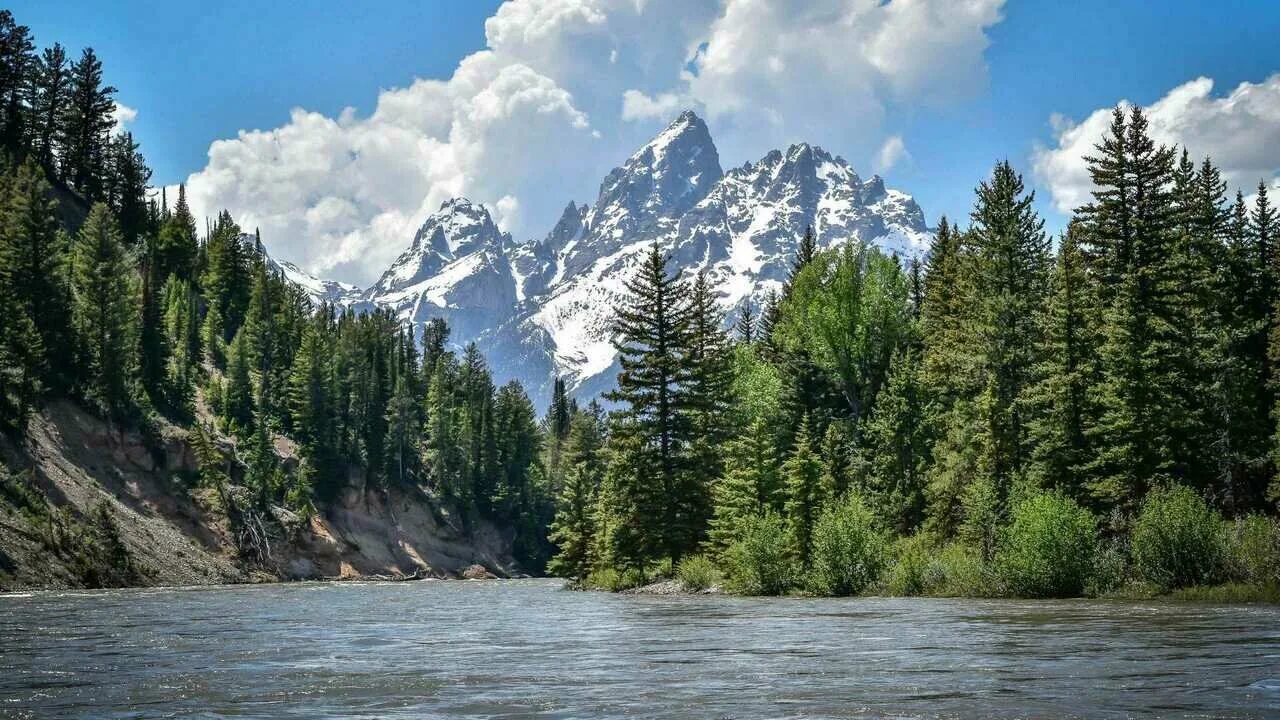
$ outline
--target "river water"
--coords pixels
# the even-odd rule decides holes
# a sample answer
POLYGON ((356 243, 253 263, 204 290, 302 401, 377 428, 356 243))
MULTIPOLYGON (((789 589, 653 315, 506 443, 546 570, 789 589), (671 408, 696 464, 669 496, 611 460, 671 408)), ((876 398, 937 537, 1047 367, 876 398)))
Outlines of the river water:
POLYGON ((561 717, 714 718, 797 717, 1280 717, 1280 608, 1085 601, 1002 601, 921 599, 752 599, 721 597, 644 597, 565 591, 553 580, 512 581, 302 584, 0 595, 0 718, 273 717, 308 718, 561 717))

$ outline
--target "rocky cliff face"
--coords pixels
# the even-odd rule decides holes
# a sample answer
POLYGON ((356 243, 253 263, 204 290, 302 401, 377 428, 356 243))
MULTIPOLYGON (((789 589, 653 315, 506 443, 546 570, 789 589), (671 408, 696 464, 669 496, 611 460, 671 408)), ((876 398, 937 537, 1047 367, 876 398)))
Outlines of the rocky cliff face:
MULTIPOLYGON (((292 579, 394 577, 399 576, 456 577, 475 564, 504 575, 518 571, 510 553, 511 537, 483 520, 475 520, 465 529, 458 513, 422 488, 395 488, 382 492, 353 483, 340 499, 306 520, 278 506, 260 512, 247 489, 238 484, 243 470, 232 462, 229 483, 222 491, 194 485, 195 454, 182 427, 162 426, 159 440, 148 441, 135 431, 121 431, 66 401, 56 401, 33 418, 21 444, 0 438, 0 590, 91 585, 104 581, 135 585, 188 585, 292 579), (110 558, 94 554, 101 528, 100 513, 105 513, 133 570, 127 577, 112 577, 110 558), (233 509, 255 507, 250 516, 233 509), (95 572, 100 582, 85 578, 95 572)), ((298 463, 289 441, 277 437, 275 449, 285 467, 298 463)), ((226 455, 234 455, 232 442, 218 441, 226 455)))
POLYGON ((568 203, 559 221, 545 237, 518 243, 497 228, 486 209, 461 198, 448 201, 423 224, 409 247, 373 287, 357 294, 326 289, 312 296, 362 308, 389 307, 403 319, 419 326, 435 316, 449 320, 457 347, 475 341, 489 360, 497 380, 520 379, 539 407, 545 404, 553 376, 565 376, 578 396, 591 396, 612 386, 617 360, 609 338, 613 307, 623 300, 624 284, 651 243, 660 243, 686 273, 708 272, 727 317, 745 302, 759 304, 767 292, 780 286, 806 228, 813 227, 820 248, 855 240, 869 242, 904 257, 922 254, 931 238, 922 211, 909 195, 886 187, 881 177, 861 178, 842 158, 805 143, 770 152, 757 161, 724 171, 706 123, 687 111, 605 177, 593 204, 568 203))

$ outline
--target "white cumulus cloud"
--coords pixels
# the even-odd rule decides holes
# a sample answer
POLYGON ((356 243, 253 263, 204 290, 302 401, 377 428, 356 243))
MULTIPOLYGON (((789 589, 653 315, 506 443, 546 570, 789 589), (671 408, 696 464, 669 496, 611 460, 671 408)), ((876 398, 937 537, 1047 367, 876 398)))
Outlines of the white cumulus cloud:
POLYGON ((888 138, 881 147, 877 154, 875 163, 877 172, 886 172, 904 160, 910 160, 911 156, 907 150, 901 135, 893 135, 888 138))
MULTIPOLYGON (((1145 108, 1152 137, 1159 143, 1185 147, 1196 159, 1207 155, 1219 166, 1232 191, 1239 189, 1249 195, 1260 181, 1275 185, 1280 182, 1280 75, 1276 74, 1259 83, 1242 83, 1225 96, 1214 97, 1214 80, 1200 77, 1173 88, 1164 96, 1145 108)), ((1065 213, 1090 201, 1092 186, 1084 156, 1094 154, 1094 147, 1105 135, 1110 125, 1112 108, 1099 108, 1079 123, 1058 115, 1051 118, 1056 144, 1051 147, 1037 146, 1033 152, 1033 168, 1038 181, 1050 190, 1055 207, 1065 213)), ((1131 105, 1123 100, 1118 104, 1131 105)))
POLYGON ((755 158, 784 143, 806 140, 886 168, 907 157, 904 145, 881 125, 892 104, 939 104, 968 96, 986 86, 986 30, 999 21, 1004 0, 511 0, 485 22, 487 48, 463 58, 447 79, 420 79, 405 87, 382 90, 371 114, 348 109, 334 118, 298 107, 277 129, 246 130, 210 145, 207 166, 187 178, 188 196, 196 213, 211 215, 226 207, 245 229, 258 227, 273 253, 324 276, 365 284, 371 282, 407 244, 417 226, 446 199, 461 194, 486 205, 502 228, 521 240, 546 233, 567 200, 591 200, 600 177, 684 107, 706 113, 726 166, 755 158))

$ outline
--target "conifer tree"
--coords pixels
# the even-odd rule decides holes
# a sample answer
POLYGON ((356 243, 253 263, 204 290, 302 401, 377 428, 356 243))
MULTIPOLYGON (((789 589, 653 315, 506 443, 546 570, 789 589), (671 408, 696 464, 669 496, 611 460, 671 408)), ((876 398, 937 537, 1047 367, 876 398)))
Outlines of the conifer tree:
POLYGON ((1029 396, 1032 417, 1029 428, 1032 441, 1031 475, 1036 485, 1059 490, 1078 498, 1082 498, 1081 475, 1089 456, 1085 432, 1093 417, 1087 394, 1096 381, 1095 342, 1093 334, 1097 326, 1091 315, 1090 286, 1078 237, 1083 230, 1073 223, 1062 237, 1045 304, 1037 314, 1039 350, 1035 371, 1036 383, 1029 396))
POLYGON ((157 251, 157 270, 162 276, 175 275, 181 280, 191 279, 195 278, 195 265, 198 248, 195 221, 190 212, 185 195, 185 185, 179 184, 178 197, 173 212, 163 219, 156 241, 157 251))
POLYGON ((179 280, 175 275, 170 275, 163 292, 165 310, 163 320, 166 346, 170 349, 166 371, 166 383, 169 405, 180 412, 190 413, 196 372, 200 355, 197 298, 190 282, 179 280))
POLYGON ((250 370, 250 352, 245 332, 237 334, 228 348, 227 359, 227 368, 222 405, 222 416, 228 427, 233 432, 247 438, 254 428, 254 418, 255 412, 253 383, 250 370))
POLYGON ((0 220, 0 281, 13 293, 17 311, 25 315, 33 325, 39 336, 39 344, 24 342, 34 363, 27 371, 34 377, 43 378, 47 384, 64 387, 71 371, 68 354, 69 297, 66 283, 69 239, 59 227, 49 186, 40 167, 30 161, 20 166, 5 187, 4 211, 0 220))
POLYGON ((36 72, 32 109, 32 151, 38 163, 52 175, 56 175, 56 158, 58 154, 58 144, 63 136, 62 128, 70 102, 71 90, 70 69, 65 50, 60 44, 55 43, 43 51, 36 72))
POLYGON ((388 478, 403 486, 410 478, 416 477, 418 465, 418 450, 419 426, 418 407, 411 382, 413 367, 401 365, 397 371, 391 396, 387 403, 386 418, 387 433, 386 444, 388 459, 385 465, 388 478))
POLYGON ((1049 244, 1040 219, 1033 208, 1034 193, 1026 193, 1021 176, 1005 161, 997 164, 990 180, 979 184, 970 234, 977 306, 976 334, 979 370, 986 382, 980 402, 983 424, 979 437, 983 440, 981 466, 984 475, 991 480, 1002 502, 1012 484, 1024 478, 1030 454, 1026 397, 1036 359, 1037 333, 1034 314, 1042 302, 1049 263, 1049 244))
POLYGON ((140 303, 137 280, 122 244, 118 227, 108 208, 100 203, 93 207, 73 247, 71 262, 72 324, 85 358, 84 388, 86 396, 110 417, 122 417, 134 409, 137 396, 137 345, 140 328, 140 303))
POLYGON ((329 308, 321 308, 305 329, 299 349, 294 361, 289 390, 290 411, 295 439, 299 442, 305 463, 302 471, 305 485, 313 489, 321 499, 329 499, 336 493, 337 485, 333 463, 335 438, 333 401, 331 389, 332 356, 328 341, 329 327, 329 308))
POLYGON ((769 510, 780 512, 783 506, 784 496, 776 450, 773 443, 773 433, 763 418, 757 418, 724 447, 726 469, 723 475, 713 486, 713 515, 710 521, 708 535, 708 548, 719 556, 738 536, 743 518, 759 515, 769 510))
POLYGON ((612 433, 622 451, 614 455, 611 490, 605 497, 612 527, 626 528, 616 552, 632 562, 643 561, 648 553, 658 552, 675 561, 695 547, 703 527, 702 502, 688 496, 692 488, 684 484, 691 427, 684 381, 690 319, 678 274, 668 274, 668 259, 655 244, 646 257, 636 277, 626 282, 629 300, 616 310, 614 332, 621 367, 616 389, 605 396, 621 406, 612 433))
POLYGON ((29 103, 31 80, 36 64, 33 41, 28 27, 17 24, 10 11, 0 9, 0 147, 11 156, 18 156, 23 149, 31 124, 29 103))
POLYGON ((682 363, 685 372, 683 388, 692 436, 688 449, 687 472, 682 476, 679 492, 691 525, 704 526, 711 513, 711 486, 723 471, 721 448, 731 432, 729 420, 732 401, 733 368, 729 340, 721 329, 721 319, 713 291, 704 273, 698 273, 690 289, 687 346, 682 363))
POLYGON ((1135 107, 1128 117, 1117 107, 1109 133, 1097 147, 1097 155, 1087 159, 1094 186, 1094 201, 1079 212, 1087 228, 1082 245, 1090 274, 1099 282, 1093 297, 1101 312, 1100 382, 1089 391, 1099 406, 1100 417, 1086 431, 1093 453, 1088 469, 1092 497, 1105 509, 1131 510, 1153 482, 1172 477, 1178 457, 1175 423, 1186 417, 1186 408, 1179 407, 1170 384, 1177 381, 1178 338, 1166 300, 1177 281, 1171 261, 1174 206, 1171 194, 1173 151, 1156 145, 1148 134, 1146 117, 1135 107))
POLYGON ((919 379, 920 370, 917 352, 909 347, 896 353, 890 368, 888 382, 879 397, 865 433, 870 499, 891 527, 904 535, 914 531, 923 520, 925 505, 925 476, 930 450, 924 414, 925 401, 919 379))
POLYGON ((832 497, 832 490, 826 483, 827 474, 819 456, 814 450, 809 421, 804 419, 796 436, 794 450, 782 467, 786 496, 784 507, 792 553, 802 565, 807 565, 811 548, 814 526, 823 509, 832 497))
POLYGON ((558 550, 547 566, 547 571, 556 576, 581 579, 590 573, 595 563, 597 498, 591 471, 584 462, 568 466, 556 505, 556 515, 551 527, 549 538, 558 550))
POLYGON ((70 72, 70 95, 60 141, 63 177, 91 202, 105 200, 105 185, 109 155, 110 133, 114 125, 115 102, 112 98, 116 91, 115 87, 103 84, 102 63, 91 48, 85 48, 80 59, 72 64, 70 72))

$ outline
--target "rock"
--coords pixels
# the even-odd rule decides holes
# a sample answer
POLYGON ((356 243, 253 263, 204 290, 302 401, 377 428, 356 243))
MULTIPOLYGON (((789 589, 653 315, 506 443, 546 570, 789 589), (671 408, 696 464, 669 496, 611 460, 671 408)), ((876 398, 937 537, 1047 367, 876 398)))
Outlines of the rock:
POLYGON ((497 579, 497 576, 487 570, 484 566, 477 564, 473 564, 462 571, 461 576, 463 579, 472 580, 497 579))

